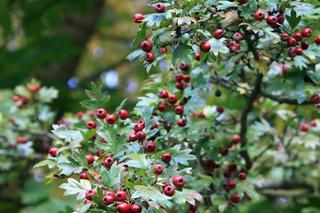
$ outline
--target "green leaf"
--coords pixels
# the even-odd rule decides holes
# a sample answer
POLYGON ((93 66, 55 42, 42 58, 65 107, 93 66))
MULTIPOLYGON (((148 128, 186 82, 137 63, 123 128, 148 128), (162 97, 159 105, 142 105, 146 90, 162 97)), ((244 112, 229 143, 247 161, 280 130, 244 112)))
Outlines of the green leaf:
POLYGON ((154 202, 159 204, 162 206, 169 208, 173 207, 172 206, 172 204, 170 201, 171 198, 163 194, 156 188, 152 186, 151 186, 138 185, 134 187, 136 191, 134 193, 132 196, 133 199, 142 197, 147 200, 147 201, 151 206, 155 206, 156 204, 152 203, 154 202), (154 201, 153 202, 149 202, 152 201, 154 201))
POLYGON ((236 7, 237 7, 237 4, 235 2, 225 1, 219 1, 218 10, 225 10, 229 8, 236 7))
POLYGON ((50 103, 52 100, 57 98, 58 96, 58 90, 55 89, 51 87, 51 88, 44 87, 40 89, 39 94, 39 98, 42 102, 46 103, 50 103))
POLYGON ((108 170, 103 166, 102 166, 100 171, 101 173, 102 180, 105 186, 110 188, 114 186, 119 184, 121 180, 121 172, 119 170, 119 166, 115 163, 113 163, 113 164, 109 170, 108 170))
POLYGON ((202 202, 202 196, 194 190, 184 189, 182 191, 178 191, 178 190, 175 192, 174 199, 178 204, 185 204, 187 202, 191 204, 192 205, 196 205, 196 201, 202 202))
POLYGON ((129 154, 125 156, 130 159, 126 162, 125 163, 127 166, 135 168, 140 168, 145 169, 149 167, 150 165, 150 161, 146 159, 147 154, 138 154, 132 153, 134 154, 129 154))
POLYGON ((33 166, 33 168, 39 168, 45 166, 49 166, 47 167, 51 168, 55 165, 55 161, 49 159, 45 159, 47 160, 44 160, 40 162, 33 166))
POLYGON ((59 188, 63 189, 65 190, 64 194, 65 196, 78 194, 81 193, 83 194, 86 191, 91 189, 91 185, 89 180, 87 180, 81 179, 80 182, 72 178, 69 178, 66 183, 61 184, 59 188))
POLYGON ((145 54, 145 52, 143 50, 139 49, 136 50, 132 52, 127 56, 127 60, 129 60, 131 62, 137 58, 143 57, 145 54))
POLYGON ((229 50, 224 43, 224 40, 226 39, 218 39, 218 40, 214 38, 213 38, 208 41, 209 42, 211 47, 210 51, 216 56, 218 56, 219 53, 223 53, 224 54, 229 53, 229 50))
POLYGON ((172 63, 175 64, 179 61, 186 60, 188 60, 188 55, 192 55, 193 51, 192 52, 192 48, 187 45, 183 44, 179 44, 174 50, 172 56, 172 63))
POLYGON ((69 130, 67 126, 63 125, 53 125, 53 129, 52 131, 58 138, 63 139, 71 145, 68 145, 72 148, 74 148, 79 147, 81 142, 83 141, 83 137, 80 131, 73 130, 69 130))
POLYGON ((286 15, 286 18, 289 23, 289 24, 292 29, 296 28, 299 24, 301 20, 301 16, 297 16, 297 13, 295 9, 292 9, 291 12, 290 16, 286 15))
POLYGON ((189 161, 195 160, 197 158, 194 155, 190 154, 193 151, 190 149, 181 149, 181 145, 179 144, 177 145, 176 145, 171 149, 172 151, 172 163, 176 163, 174 164, 178 165, 180 164, 188 166, 189 164, 188 160, 189 161))

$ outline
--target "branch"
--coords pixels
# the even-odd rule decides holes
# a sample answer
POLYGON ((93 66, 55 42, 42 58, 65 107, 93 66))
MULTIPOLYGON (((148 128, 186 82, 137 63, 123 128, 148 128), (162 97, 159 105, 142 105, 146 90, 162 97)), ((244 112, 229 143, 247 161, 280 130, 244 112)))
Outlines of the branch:
POLYGON ((253 106, 254 102, 259 95, 261 89, 261 85, 263 76, 260 72, 259 74, 258 72, 253 91, 247 99, 247 102, 245 107, 241 115, 240 122, 241 128, 240 128, 241 148, 240 154, 245 161, 247 170, 250 170, 253 164, 248 152, 247 147, 247 135, 248 117, 249 113, 253 110, 253 106))

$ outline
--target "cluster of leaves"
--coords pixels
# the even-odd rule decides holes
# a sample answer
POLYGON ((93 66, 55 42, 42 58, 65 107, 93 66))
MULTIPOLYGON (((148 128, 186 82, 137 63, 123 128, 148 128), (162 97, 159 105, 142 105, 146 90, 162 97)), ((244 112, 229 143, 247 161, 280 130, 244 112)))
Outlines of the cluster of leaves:
POLYGON ((150 2, 156 13, 146 15, 136 13, 134 22, 141 23, 137 36, 133 43, 138 49, 128 56, 129 61, 142 57, 148 73, 154 67, 160 67, 161 72, 149 76, 142 89, 148 92, 140 99, 129 117, 123 118, 123 103, 113 112, 100 117, 102 108, 106 107, 109 97, 104 95, 99 87, 93 86, 87 93, 90 99, 82 103, 89 110, 97 110, 98 119, 94 113, 87 113, 78 120, 71 119, 63 125, 54 126, 54 134, 62 140, 56 144, 58 150, 37 166, 48 165, 54 174, 70 177, 61 187, 66 190, 66 195, 77 194, 80 201, 85 203, 79 207, 79 212, 101 212, 110 211, 129 212, 134 205, 142 206, 142 212, 222 212, 232 208, 238 208, 240 203, 255 199, 260 195, 295 197, 306 194, 314 196, 318 187, 314 183, 319 182, 319 153, 314 150, 319 146, 317 120, 313 120, 320 102, 318 85, 319 71, 319 38, 316 27, 319 16, 319 3, 313 1, 303 2, 241 0, 237 1, 218 1, 214 0, 179 1, 150 2), (119 192, 127 194, 124 199, 115 198, 116 202, 108 202, 110 193, 119 192), (176 185, 173 176, 183 176, 187 190, 176 185), (172 186, 172 182, 176 187, 173 196, 166 192, 166 186, 172 186), (169 161, 164 161, 162 157, 167 152, 173 156, 169 161), (163 167, 162 173, 154 165, 163 167), (79 174, 76 180, 74 174, 79 174))

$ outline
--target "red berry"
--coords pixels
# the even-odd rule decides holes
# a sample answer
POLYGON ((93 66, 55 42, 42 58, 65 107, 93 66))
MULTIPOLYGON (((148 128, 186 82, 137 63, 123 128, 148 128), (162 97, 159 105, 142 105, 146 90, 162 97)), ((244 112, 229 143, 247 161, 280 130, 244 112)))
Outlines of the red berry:
POLYGON ((79 175, 80 179, 84 179, 89 180, 89 177, 87 172, 86 171, 82 171, 79 175))
POLYGON ((225 32, 223 29, 216 29, 213 34, 214 38, 216 39, 220 39, 223 35, 225 32))
POLYGON ((237 171, 237 165, 233 163, 234 164, 230 164, 227 169, 227 170, 231 172, 231 173, 237 171))
POLYGON ((289 49, 288 52, 288 56, 292 58, 296 56, 296 53, 294 49, 289 49))
POLYGON ((149 52, 145 54, 147 55, 144 56, 145 61, 150 62, 150 63, 154 61, 155 57, 154 53, 153 52, 149 52))
POLYGON ((303 37, 301 32, 295 32, 293 35, 294 38, 298 41, 300 41, 303 37))
POLYGON ((174 108, 174 112, 179 115, 183 114, 184 110, 184 106, 183 105, 179 105, 174 108))
POLYGON ((176 74, 175 79, 176 82, 181 82, 183 79, 183 74, 178 74, 180 73, 176 74))
POLYGON ((148 141, 144 146, 145 150, 148 152, 154 152, 156 149, 156 144, 152 141, 148 141))
POLYGON ((183 177, 179 175, 175 175, 172 180, 173 183, 176 187, 181 188, 185 185, 185 181, 183 177))
POLYGON ((163 54, 167 53, 167 48, 165 47, 160 47, 159 51, 162 55, 163 54))
POLYGON ((233 193, 231 196, 231 201, 234 203, 239 203, 241 199, 239 195, 237 193, 233 193))
POLYGON ((315 39, 315 43, 318 45, 320 45, 320 35, 318 35, 315 39))
POLYGON ((317 126, 317 120, 311 120, 310 122, 310 126, 315 127, 317 126))
POLYGON ((182 118, 177 121, 177 125, 180 127, 182 127, 186 126, 187 122, 188 121, 184 118, 182 118))
POLYGON ((279 24, 283 24, 285 20, 285 18, 282 14, 277 16, 277 21, 279 24))
POLYGON ((158 106, 158 110, 162 112, 166 110, 167 108, 167 104, 165 102, 161 102, 158 106))
POLYGON ((104 119, 106 117, 107 113, 105 109, 101 108, 100 108, 96 110, 96 116, 100 119, 104 119))
POLYGON ((120 119, 124 120, 128 118, 129 116, 129 114, 127 110, 123 109, 122 108, 119 112, 119 115, 120 119))
POLYGON ((241 180, 245 180, 246 178, 246 173, 245 172, 241 172, 238 174, 238 178, 241 180))
POLYGON ((231 41, 230 41, 228 45, 229 50, 232 52, 238 52, 240 49, 240 43, 239 42, 231 41))
POLYGON ((137 137, 135 132, 131 132, 133 133, 129 134, 128 139, 131 143, 132 142, 138 139, 137 138, 137 137))
POLYGON ((238 41, 243 40, 244 37, 242 33, 238 32, 237 32, 233 35, 233 39, 238 41))
POLYGON ((187 85, 182 82, 176 82, 176 88, 181 90, 185 89, 186 86, 187 85))
POLYGON ((128 213, 130 212, 130 208, 131 208, 130 204, 126 203, 119 203, 118 205, 117 203, 116 210, 120 213, 128 213))
POLYGON ((86 124, 87 129, 95 129, 97 126, 95 121, 88 121, 86 124))
POLYGON ((198 117, 201 119, 205 119, 206 117, 206 116, 203 111, 202 111, 198 113, 198 117))
POLYGON ((284 74, 288 73, 289 70, 288 67, 286 67, 283 63, 281 66, 281 72, 284 74))
POLYGON ((136 134, 136 136, 137 140, 142 141, 146 138, 146 133, 142 131, 138 131, 136 134))
POLYGON ((232 174, 230 171, 226 170, 225 169, 224 173, 223 173, 225 178, 230 178, 232 174))
POLYGON ((265 16, 264 12, 262 12, 264 11, 260 9, 255 12, 254 17, 256 21, 260 21, 264 20, 265 16))
POLYGON ((320 96, 318 95, 313 95, 311 98, 311 102, 314 104, 319 104, 320 102, 320 96))
POLYGON ((151 51, 153 47, 153 43, 151 41, 147 40, 143 41, 142 41, 140 45, 140 47, 143 51, 148 52, 150 52, 151 51))
POLYGON ((304 132, 308 132, 309 131, 309 127, 308 124, 302 123, 300 126, 300 131, 304 132))
POLYGON ((172 157, 171 153, 169 152, 167 152, 163 154, 162 155, 161 159, 165 162, 167 163, 171 161, 172 157))
POLYGON ((217 112, 221 114, 222 113, 224 112, 224 108, 222 107, 217 107, 217 112))
POLYGON ((309 48, 309 43, 307 41, 303 41, 302 43, 301 41, 301 47, 304 51, 305 50, 309 48))
POLYGON ((114 124, 117 120, 117 116, 113 114, 108 114, 106 118, 107 123, 110 124, 114 124))
POLYGON ((140 213, 142 211, 142 207, 140 205, 136 204, 132 204, 130 209, 130 213, 140 213))
POLYGON ((136 132, 141 131, 145 128, 145 123, 143 122, 137 122, 134 127, 134 128, 136 132))
POLYGON ((170 197, 174 195, 175 191, 174 187, 171 185, 166 185, 163 189, 163 193, 168 196, 170 196, 170 197))
POLYGON ((93 164, 94 160, 94 156, 90 154, 91 155, 87 155, 86 158, 87 162, 89 165, 93 164))
MULTIPOLYGON (((201 59, 201 55, 200 52, 196 52, 195 55, 195 59, 199 61, 201 59)), ((209 47, 209 49, 210 49, 210 48, 209 47)))
POLYGON ((29 85, 28 88, 29 92, 32 93, 36 93, 42 88, 38 85, 29 85))
POLYGON ((141 23, 144 18, 144 15, 140 13, 136 13, 135 15, 134 13, 134 22, 137 23, 141 23))
POLYGON ((303 55, 303 49, 300 47, 296 47, 294 50, 297 56, 298 55, 303 55))
POLYGON ((282 41, 287 41, 289 37, 290 36, 286 33, 284 32, 280 34, 280 37, 282 41))
POLYGON ((297 40, 293 37, 289 37, 287 40, 287 44, 290 46, 296 46, 297 44, 297 40))
POLYGON ((223 148, 220 152, 222 156, 227 156, 229 152, 229 149, 227 148, 223 148))
POLYGON ((150 127, 151 130, 156 129, 158 128, 158 124, 157 123, 153 123, 155 124, 152 124, 151 129, 150 127))
POLYGON ((169 94, 168 91, 164 90, 160 90, 159 96, 161 97, 159 98, 164 98, 164 99, 168 97, 169 94))
POLYGON ((85 205, 91 203, 92 201, 85 199, 84 203, 85 205))
POLYGON ((183 74, 183 76, 182 77, 185 82, 189 83, 190 81, 190 76, 187 74, 183 74))
POLYGON ((301 33, 302 33, 302 36, 307 37, 311 37, 312 35, 312 30, 309 28, 304 28, 301 33))
POLYGON ((278 21, 276 16, 272 15, 268 15, 270 16, 267 16, 266 21, 270 26, 275 26, 276 25, 278 21))
POLYGON ((153 171, 155 175, 161 175, 162 174, 164 169, 162 165, 160 164, 155 164, 153 167, 153 171))
POLYGON ((177 98, 176 95, 172 94, 169 94, 168 97, 168 102, 172 104, 175 104, 177 102, 177 98))
POLYGON ((182 70, 188 70, 189 68, 188 64, 186 63, 188 62, 183 61, 179 64, 179 68, 182 70))
POLYGON ((112 157, 108 157, 103 161, 103 165, 108 169, 110 169, 113 163, 114 163, 114 159, 112 157))
POLYGON ((211 48, 211 46, 209 42, 207 41, 203 42, 200 44, 200 49, 204 52, 209 52, 211 48))
POLYGON ((126 200, 127 196, 126 192, 121 190, 117 191, 115 194, 115 198, 117 201, 122 202, 126 200))
POLYGON ((247 0, 238 0, 236 1, 240 4, 244 4, 247 3, 247 0))
POLYGON ((97 194, 95 190, 87 190, 85 194, 86 199, 91 201, 92 199, 92 195, 96 195, 97 194))
POLYGON ((52 147, 49 149, 49 153, 51 157, 56 157, 58 152, 58 149, 56 147, 52 147))
POLYGON ((16 138, 16 143, 20 144, 24 144, 28 142, 28 139, 24 137, 20 136, 16 138))
POLYGON ((235 188, 236 184, 236 182, 234 180, 230 179, 227 181, 227 189, 229 189, 230 190, 235 188))
POLYGON ((166 11, 166 6, 162 3, 161 2, 154 5, 154 10, 158 13, 162 13, 166 11))
POLYGON ((237 135, 233 135, 232 140, 231 139, 232 144, 236 145, 237 144, 241 141, 240 135, 236 134, 237 135))
POLYGON ((110 195, 105 195, 103 199, 104 206, 105 205, 109 205, 113 203, 114 201, 114 197, 110 195))

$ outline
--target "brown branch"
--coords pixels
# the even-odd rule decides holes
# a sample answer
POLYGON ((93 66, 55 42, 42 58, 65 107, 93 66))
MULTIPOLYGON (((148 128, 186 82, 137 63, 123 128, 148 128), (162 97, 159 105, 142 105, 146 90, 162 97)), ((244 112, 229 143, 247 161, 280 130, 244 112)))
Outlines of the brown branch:
POLYGON ((264 91, 260 91, 261 95, 262 96, 271 100, 275 101, 279 103, 294 105, 309 105, 313 103, 309 100, 306 100, 300 103, 299 103, 297 99, 293 99, 282 97, 281 97, 274 95, 268 93, 264 91))
POLYGON ((245 161, 247 170, 250 170, 253 164, 247 149, 247 133, 248 121, 248 117, 249 113, 253 110, 253 106, 254 102, 259 95, 261 89, 261 85, 263 76, 260 72, 259 74, 258 72, 254 87, 251 94, 250 95, 247 99, 247 102, 245 107, 241 115, 240 122, 241 127, 240 129, 241 145, 241 149, 240 154, 245 161))

